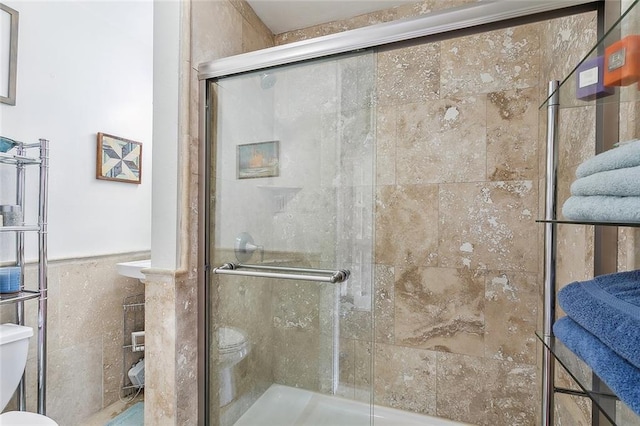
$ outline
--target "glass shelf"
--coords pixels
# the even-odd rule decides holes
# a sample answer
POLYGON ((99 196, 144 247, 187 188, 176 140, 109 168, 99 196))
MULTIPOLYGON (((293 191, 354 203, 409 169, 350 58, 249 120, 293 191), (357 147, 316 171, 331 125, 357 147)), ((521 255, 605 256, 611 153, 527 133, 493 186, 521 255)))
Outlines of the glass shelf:
MULTIPOLYGON (((624 103, 640 101, 640 83, 634 83, 624 86, 606 86, 613 91, 610 95, 602 97, 596 100, 581 100, 576 97, 577 89, 577 80, 579 73, 578 69, 587 61, 592 60, 599 56, 603 56, 607 47, 629 35, 640 35, 640 7, 635 7, 640 0, 633 0, 612 27, 607 31, 597 43, 576 66, 560 84, 558 90, 560 108, 566 108, 583 107, 597 104, 610 103, 624 103)), ((540 108, 547 108, 550 97, 543 102, 540 108)))
POLYGON ((40 164, 41 162, 39 158, 35 158, 13 154, 4 153, 0 152, 0 163, 15 165, 21 164, 24 165, 29 165, 40 164))
POLYGON ((19 302, 39 297, 40 291, 24 290, 19 292, 13 293, 0 293, 0 305, 19 302))
POLYGON ((36 225, 25 225, 21 226, 0 226, 0 232, 14 232, 21 231, 25 232, 30 231, 39 231, 40 227, 36 225))
MULTIPOLYGON (((554 337, 548 339, 543 337, 541 332, 535 332, 538 338, 573 379, 587 396, 592 400, 603 414, 614 426, 623 424, 618 418, 617 414, 624 405, 615 394, 602 392, 593 389, 593 376, 597 377, 592 371, 590 367, 565 346, 561 341, 554 337)), ((556 392, 573 394, 575 395, 580 393, 556 388, 556 392)))
POLYGON ((603 221, 591 221, 583 220, 579 221, 567 220, 552 220, 540 219, 535 221, 538 223, 549 223, 562 224, 585 225, 610 226, 627 227, 640 227, 640 222, 625 222, 603 221))

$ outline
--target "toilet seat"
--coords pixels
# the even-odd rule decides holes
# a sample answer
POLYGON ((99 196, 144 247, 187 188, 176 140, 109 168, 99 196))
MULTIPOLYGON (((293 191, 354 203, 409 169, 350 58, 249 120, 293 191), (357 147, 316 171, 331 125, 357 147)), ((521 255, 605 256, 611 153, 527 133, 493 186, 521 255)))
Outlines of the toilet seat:
POLYGON ((245 346, 247 342, 247 337, 244 332, 239 329, 232 327, 227 326, 225 327, 220 327, 218 330, 218 348, 220 354, 225 354, 237 351, 245 346))
POLYGON ((11 411, 1 414, 0 415, 0 424, 3 426, 58 426, 58 424, 52 419, 36 413, 21 411, 11 411))

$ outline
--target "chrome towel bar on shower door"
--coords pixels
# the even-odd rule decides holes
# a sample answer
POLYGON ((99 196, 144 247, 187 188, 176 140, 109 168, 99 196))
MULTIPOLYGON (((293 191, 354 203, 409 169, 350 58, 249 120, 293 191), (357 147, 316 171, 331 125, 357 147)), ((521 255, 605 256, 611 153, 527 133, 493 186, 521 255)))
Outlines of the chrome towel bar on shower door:
POLYGON ((229 263, 223 265, 212 270, 216 274, 247 276, 283 279, 301 280, 332 283, 340 283, 346 281, 350 275, 350 271, 345 269, 335 271, 331 270, 301 268, 289 267, 282 267, 259 265, 253 265, 229 263))

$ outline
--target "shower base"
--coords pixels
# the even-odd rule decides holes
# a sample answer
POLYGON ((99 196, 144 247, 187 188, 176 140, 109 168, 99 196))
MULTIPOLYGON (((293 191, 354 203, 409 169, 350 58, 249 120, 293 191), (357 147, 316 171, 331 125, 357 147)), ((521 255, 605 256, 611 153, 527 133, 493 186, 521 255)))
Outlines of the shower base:
MULTIPOLYGON (((370 418, 371 408, 369 404, 337 397, 325 395, 301 389, 281 385, 273 384, 267 390, 239 419, 234 426, 276 425, 281 426, 366 426, 371 424, 370 418)), ((460 426, 465 424, 437 418, 374 405, 373 426, 460 426)))

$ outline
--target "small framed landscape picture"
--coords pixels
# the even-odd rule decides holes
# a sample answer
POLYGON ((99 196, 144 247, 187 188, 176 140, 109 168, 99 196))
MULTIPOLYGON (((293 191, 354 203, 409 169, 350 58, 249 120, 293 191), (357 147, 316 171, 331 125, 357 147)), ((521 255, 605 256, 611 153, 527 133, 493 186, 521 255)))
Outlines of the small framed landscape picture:
POLYGON ((140 184, 142 175, 142 143, 103 133, 97 133, 97 157, 96 178, 100 179, 140 184))
POLYGON ((279 176, 279 141, 270 141, 265 142, 246 144, 237 146, 237 173, 238 179, 273 177, 279 176))

